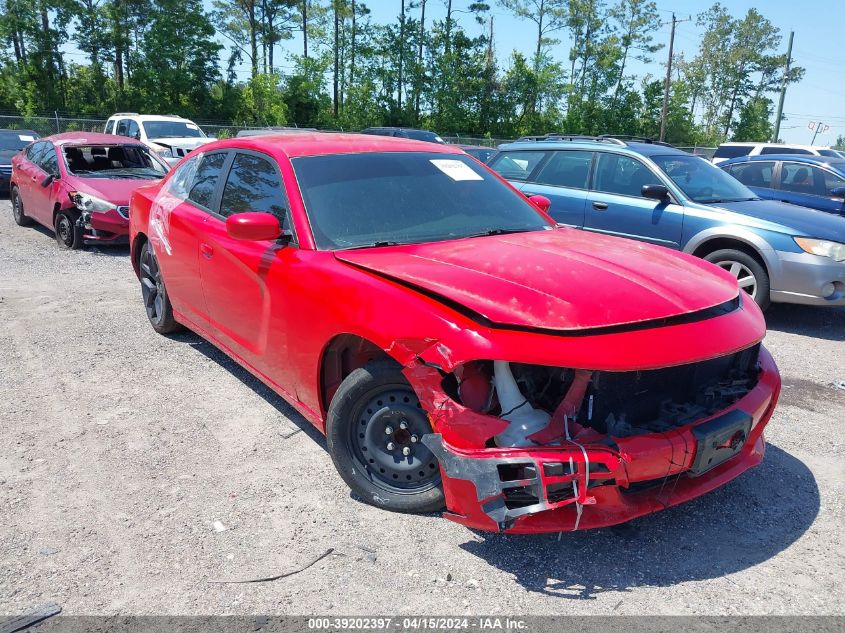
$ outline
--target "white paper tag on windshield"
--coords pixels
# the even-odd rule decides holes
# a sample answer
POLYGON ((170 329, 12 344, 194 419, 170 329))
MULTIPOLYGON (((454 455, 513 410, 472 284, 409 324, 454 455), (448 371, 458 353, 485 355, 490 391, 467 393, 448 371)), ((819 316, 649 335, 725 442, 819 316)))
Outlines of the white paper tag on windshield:
POLYGON ((20 140, 22 141, 31 142, 35 140, 34 136, 30 135, 18 135, 20 140))
POLYGON ((429 161, 445 174, 455 181, 483 180, 483 177, 475 172, 466 164, 459 160, 443 159, 433 159, 429 161))

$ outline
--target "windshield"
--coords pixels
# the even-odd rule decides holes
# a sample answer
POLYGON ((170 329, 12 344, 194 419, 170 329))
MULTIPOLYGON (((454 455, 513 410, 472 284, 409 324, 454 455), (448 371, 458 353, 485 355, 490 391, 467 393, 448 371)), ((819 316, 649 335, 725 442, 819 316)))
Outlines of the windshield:
POLYGON ((302 157, 292 160, 317 247, 323 250, 441 241, 488 234, 541 230, 550 227, 550 223, 523 198, 469 157, 451 154, 420 152, 386 152, 302 157))
POLYGON ((200 129, 197 125, 189 121, 146 121, 141 124, 145 131, 147 138, 151 139, 162 138, 181 138, 185 137, 198 138, 204 138, 205 134, 200 129))
POLYGON ((70 174, 87 178, 160 179, 167 173, 168 168, 145 146, 137 144, 119 145, 65 146, 63 152, 66 168, 70 174))
POLYGON ((730 202, 755 199, 755 194, 744 185, 727 173, 698 156, 670 155, 659 155, 650 157, 657 165, 692 201, 705 204, 709 203, 730 202))
POLYGON ((19 133, 0 134, 0 159, 5 163, 10 162, 12 157, 34 140, 38 138, 36 134, 30 133, 23 132, 19 133))

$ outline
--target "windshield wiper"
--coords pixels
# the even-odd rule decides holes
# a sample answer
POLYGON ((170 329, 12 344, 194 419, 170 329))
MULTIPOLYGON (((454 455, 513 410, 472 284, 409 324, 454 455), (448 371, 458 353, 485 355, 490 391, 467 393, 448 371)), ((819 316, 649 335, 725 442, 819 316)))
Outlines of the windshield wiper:
POLYGON ((401 245, 401 243, 396 241, 377 241, 371 243, 359 245, 353 247, 343 248, 338 250, 355 250, 369 248, 376 248, 401 245))
POLYGON ((465 236, 467 238, 471 238, 489 236, 503 235, 527 232, 534 230, 529 228, 512 229, 494 228, 483 232, 478 233, 465 236))

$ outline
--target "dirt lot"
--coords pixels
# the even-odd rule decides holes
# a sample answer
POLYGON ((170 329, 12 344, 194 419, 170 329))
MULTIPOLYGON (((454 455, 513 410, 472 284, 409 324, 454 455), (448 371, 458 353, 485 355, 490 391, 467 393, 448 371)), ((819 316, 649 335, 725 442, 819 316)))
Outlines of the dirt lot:
POLYGON ((781 369, 786 387, 768 432, 769 448, 764 464, 704 498, 615 529, 549 536, 513 537, 476 533, 435 516, 405 516, 381 511, 354 500, 333 468, 321 437, 285 403, 194 334, 162 338, 147 325, 125 247, 60 253, 48 231, 15 227, 7 200, 0 201, 0 540, 0 614, 15 614, 54 600, 69 614, 478 614, 845 614, 845 392, 833 386, 845 377, 845 311, 776 306, 768 314, 770 330, 766 341, 781 369), (332 546, 336 552, 295 576, 259 584, 214 584, 209 581, 269 577, 300 568, 332 546))

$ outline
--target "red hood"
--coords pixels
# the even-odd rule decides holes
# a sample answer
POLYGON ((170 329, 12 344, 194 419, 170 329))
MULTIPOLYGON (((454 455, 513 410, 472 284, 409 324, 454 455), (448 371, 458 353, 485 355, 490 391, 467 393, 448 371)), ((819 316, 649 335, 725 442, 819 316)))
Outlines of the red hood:
POLYGON ((68 176, 65 183, 69 189, 90 194, 118 206, 128 205, 131 193, 137 188, 157 182, 156 180, 137 179, 85 178, 78 176, 68 176))
POLYGON ((736 279, 701 260, 638 242, 567 229, 555 230, 407 246, 335 252, 338 259, 460 304, 496 324, 559 330, 592 328, 636 323, 688 314, 728 302, 738 295, 736 279))

